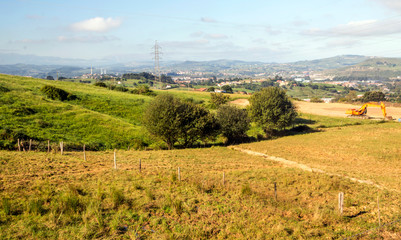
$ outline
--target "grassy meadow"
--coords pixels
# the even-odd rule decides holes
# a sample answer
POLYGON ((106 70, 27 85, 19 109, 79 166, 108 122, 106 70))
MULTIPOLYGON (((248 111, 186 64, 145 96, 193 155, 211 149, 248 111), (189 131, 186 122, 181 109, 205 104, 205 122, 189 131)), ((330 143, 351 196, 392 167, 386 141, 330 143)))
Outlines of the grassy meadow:
POLYGON ((400 123, 393 122, 383 123, 359 125, 329 128, 325 128, 318 132, 307 134, 288 136, 273 140, 241 145, 239 147, 283 158, 305 164, 315 168, 321 169, 327 172, 369 180, 390 189, 401 191, 401 182, 399 177, 401 173, 401 164, 399 158, 401 151, 399 147, 401 143, 401 134, 400 123))
MULTIPOLYGON (((280 137, 236 146, 302 163, 334 175, 305 171, 289 167, 263 157, 250 155, 217 145, 207 148, 178 149, 169 151, 151 150, 160 148, 160 142, 150 136, 142 126, 142 114, 152 97, 113 91, 87 84, 55 81, 0 75, 0 126, 1 144, 15 150, 16 143, 11 138, 34 139, 33 152, 0 151, 0 239, 252 239, 385 239, 401 239, 401 207, 399 200, 401 196, 400 133, 399 123, 322 116, 300 113, 293 127, 306 125, 310 131, 285 130, 280 137), (78 99, 63 102, 46 99, 40 90, 46 83, 77 95, 78 99), (384 188, 354 182, 341 176, 352 177, 370 181, 384 188), (344 211, 342 215, 338 211, 338 192, 344 192, 344 211), (68 147, 62 156, 58 151, 57 141, 64 141, 68 147), (106 151, 86 151, 86 161, 81 151, 83 143, 87 148, 106 151), (113 166, 113 148, 117 148, 117 170, 113 166), (48 138, 52 143, 51 152, 45 152, 48 138), (380 215, 377 206, 378 197, 380 201, 380 215), (274 189, 275 182, 277 187, 277 198, 274 189), (382 227, 378 229, 380 218, 382 227), (138 166, 141 159, 141 172, 138 166)), ((175 90, 156 90, 157 95, 165 92, 209 106, 210 93, 175 90)), ((247 134, 256 138, 264 132, 254 124, 247 134)), ((247 97, 243 95, 231 95, 231 100, 247 97)))
MULTIPOLYGON (((89 239, 93 238, 122 239, 320 239, 341 239, 378 226, 378 216, 376 198, 380 193, 382 223, 389 222, 400 216, 399 193, 383 190, 379 192, 375 187, 356 183, 336 177, 289 168, 261 157, 252 156, 222 147, 215 147, 207 149, 194 149, 163 151, 117 151, 117 169, 113 169, 113 152, 87 152, 85 162, 82 152, 53 153, 0 151, 0 238, 5 239, 49 239, 89 239), (340 191, 345 193, 344 212, 341 216, 337 208, 337 196, 340 191), (274 194, 274 183, 277 183, 277 201, 274 194), (141 159, 141 172, 139 172, 139 159, 141 159), (176 174, 180 166, 180 177, 176 174), (223 172, 226 180, 223 185, 223 172)), ((399 225, 392 225, 363 235, 371 239, 401 238, 399 225)))

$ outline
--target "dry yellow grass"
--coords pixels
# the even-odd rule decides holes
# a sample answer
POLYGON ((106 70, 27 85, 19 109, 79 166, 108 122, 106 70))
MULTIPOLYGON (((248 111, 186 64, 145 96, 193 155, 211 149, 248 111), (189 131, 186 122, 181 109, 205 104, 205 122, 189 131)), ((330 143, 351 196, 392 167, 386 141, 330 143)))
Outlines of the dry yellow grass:
MULTIPOLYGON (((342 238, 377 226, 376 188, 355 183, 336 177, 289 168, 261 157, 252 156, 222 147, 206 149, 194 149, 163 151, 117 151, 117 170, 113 170, 113 152, 87 152, 87 161, 83 160, 83 152, 68 152, 64 155, 0 151, 0 197, 3 202, 3 212, 0 208, 0 238, 32 238, 126 238, 173 239, 180 238, 203 239, 245 239, 294 238, 301 239, 342 238), (341 190, 345 193, 345 209, 342 218, 337 212, 337 195, 341 190), (274 200, 273 182, 278 185, 278 202, 274 200), (181 182, 177 181, 177 167, 181 170, 181 182), (11 207, 11 214, 5 215, 7 202, 11 207), (43 200, 43 205, 33 209, 38 200, 43 200), (142 172, 137 171, 140 158, 142 163, 142 172), (222 172, 227 182, 222 186, 222 172)), ((401 209, 398 203, 399 194, 383 190, 381 197, 383 222, 394 220, 401 209)), ((373 231, 365 235, 373 237, 392 235, 399 238, 400 227, 384 227, 380 233, 373 231)))
POLYGON ((401 161, 399 158, 401 151, 399 147, 401 144, 401 128, 399 123, 389 123, 377 125, 366 125, 338 128, 326 129, 325 131, 311 134, 284 137, 274 140, 242 145, 239 147, 287 159, 308 165, 315 168, 321 169, 327 172, 366 180, 370 180, 378 184, 394 190, 401 191, 401 180, 399 177, 401 173, 401 161))

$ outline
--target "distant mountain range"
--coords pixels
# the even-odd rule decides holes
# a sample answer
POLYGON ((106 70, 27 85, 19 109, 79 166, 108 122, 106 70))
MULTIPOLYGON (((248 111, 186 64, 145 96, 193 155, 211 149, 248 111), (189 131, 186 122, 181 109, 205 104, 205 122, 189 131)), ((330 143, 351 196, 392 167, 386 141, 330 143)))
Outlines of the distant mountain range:
MULTIPOLYGON (((376 71, 374 74, 378 75, 378 69, 386 72, 386 76, 390 76, 397 75, 401 68, 401 59, 395 58, 383 58, 355 55, 342 55, 329 58, 293 62, 289 63, 275 63, 251 62, 235 60, 193 61, 170 61, 161 63, 161 72, 168 73, 186 72, 191 73, 200 72, 207 75, 224 76, 238 76, 242 77, 267 76, 275 74, 281 74, 299 72, 297 73, 309 72, 313 71, 331 75, 342 75, 357 71, 363 72, 368 75, 376 71)), ((90 73, 92 68, 94 73, 100 73, 103 69, 110 73, 116 73, 139 72, 146 71, 150 72, 154 71, 153 61, 146 61, 117 62, 121 60, 113 58, 100 60, 71 59, 52 57, 45 57, 30 55, 6 54, 0 54, 0 73, 25 76, 30 76, 40 78, 44 78, 49 75, 55 76, 58 72, 59 76, 68 77, 72 77, 90 73)))

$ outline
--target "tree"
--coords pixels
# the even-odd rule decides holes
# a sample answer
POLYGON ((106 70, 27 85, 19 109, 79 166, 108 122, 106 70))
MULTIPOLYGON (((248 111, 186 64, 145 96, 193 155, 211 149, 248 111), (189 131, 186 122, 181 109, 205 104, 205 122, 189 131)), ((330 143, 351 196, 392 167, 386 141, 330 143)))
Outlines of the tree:
POLYGON ((227 143, 231 143, 242 138, 242 137, 246 136, 246 132, 250 127, 250 120, 246 111, 247 110, 237 108, 237 107, 226 105, 221 105, 218 110, 216 117, 218 122, 220 126, 220 131, 223 136, 227 138, 227 143))
POLYGON ((198 140, 204 140, 208 138, 216 136, 218 133, 218 125, 216 119, 204 108, 191 102, 183 102, 180 113, 180 123, 178 137, 179 135, 179 140, 183 146, 188 147, 198 140))
POLYGON ((216 134, 217 126, 216 120, 213 117, 206 109, 193 103, 183 101, 171 95, 159 95, 150 103, 144 114, 144 124, 150 133, 159 137, 167 144, 168 149, 172 149, 175 143, 180 141, 185 147, 189 146, 199 139, 205 139, 216 134))
POLYGON ((49 80, 54 80, 53 76, 47 76, 46 79, 49 80))
POLYGON ((297 115, 295 108, 293 104, 286 95, 285 91, 278 87, 269 87, 265 88, 251 96, 249 100, 250 104, 249 108, 249 112, 251 119, 261 126, 266 133, 276 128, 281 129, 291 125, 297 115))
POLYGON ((207 90, 207 92, 214 92, 215 90, 215 88, 213 87, 209 87, 207 90))
POLYGON ((352 102, 353 101, 357 98, 357 94, 356 91, 352 91, 354 90, 350 91, 349 92, 345 98, 348 102, 352 102))
POLYGON ((230 98, 231 97, 222 93, 211 93, 211 101, 212 107, 217 108, 222 105, 225 104, 229 101, 230 98))
POLYGON ((227 93, 233 93, 233 91, 230 85, 225 85, 220 88, 225 91, 227 93))
POLYGON ((377 101, 384 101, 386 100, 385 95, 383 92, 377 91, 368 91, 370 92, 365 92, 362 98, 363 103, 364 102, 377 101))

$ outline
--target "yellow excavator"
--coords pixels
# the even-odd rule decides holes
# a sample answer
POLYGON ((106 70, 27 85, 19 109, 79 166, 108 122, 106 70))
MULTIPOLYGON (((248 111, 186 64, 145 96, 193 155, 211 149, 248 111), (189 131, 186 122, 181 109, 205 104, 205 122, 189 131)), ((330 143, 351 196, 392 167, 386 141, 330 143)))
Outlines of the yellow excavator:
POLYGON ((367 111, 367 108, 370 107, 380 107, 383 113, 384 119, 392 120, 391 119, 393 118, 391 116, 387 116, 386 112, 386 108, 384 103, 382 102, 379 103, 375 102, 369 102, 365 104, 359 109, 348 109, 346 112, 347 115, 348 113, 348 117, 353 117, 366 119, 370 118, 366 115, 367 111))

